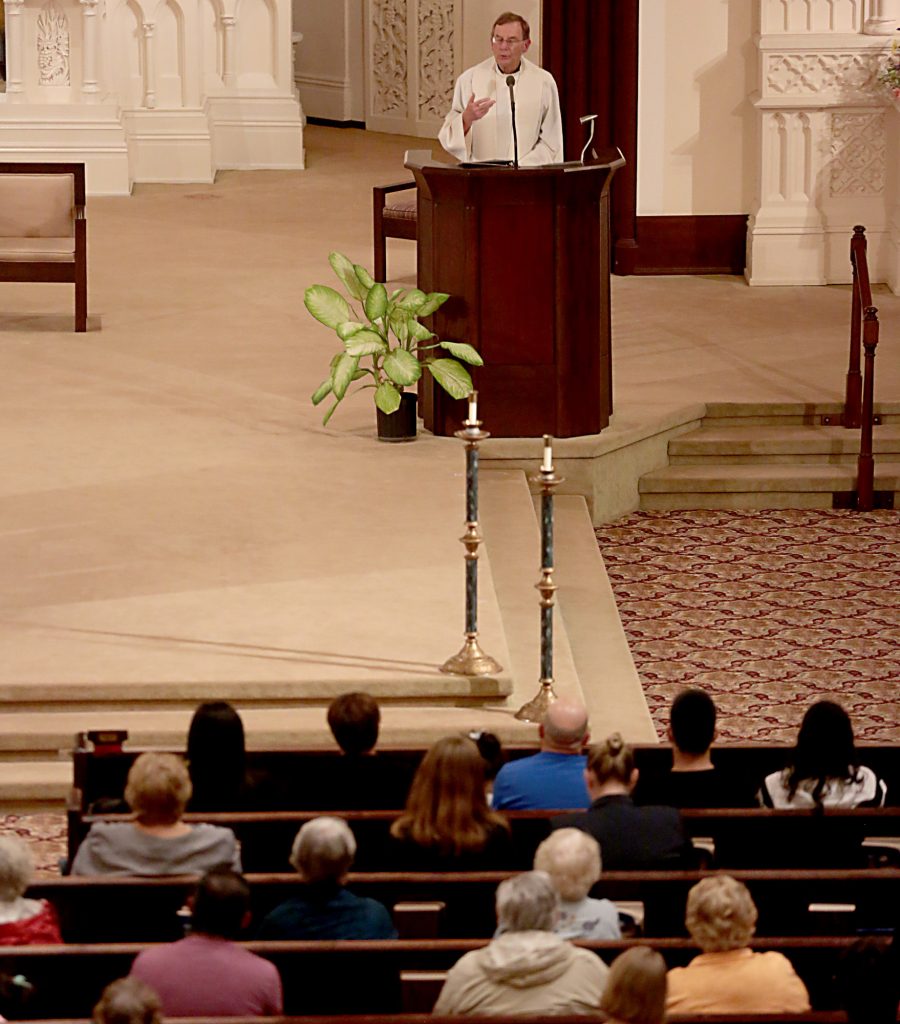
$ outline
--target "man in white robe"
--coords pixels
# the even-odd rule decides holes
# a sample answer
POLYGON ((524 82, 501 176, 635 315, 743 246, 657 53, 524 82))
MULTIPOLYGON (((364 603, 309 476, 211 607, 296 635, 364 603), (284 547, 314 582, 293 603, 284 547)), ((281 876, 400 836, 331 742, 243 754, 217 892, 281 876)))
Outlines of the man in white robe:
POLYGON ((557 87, 552 75, 524 58, 531 44, 529 24, 521 16, 510 12, 499 17, 492 29, 492 57, 464 72, 456 82, 451 111, 447 114, 438 139, 446 151, 461 161, 513 160, 514 155, 510 93, 506 78, 515 78, 516 125, 518 138, 519 165, 533 166, 563 162, 562 122, 557 87))

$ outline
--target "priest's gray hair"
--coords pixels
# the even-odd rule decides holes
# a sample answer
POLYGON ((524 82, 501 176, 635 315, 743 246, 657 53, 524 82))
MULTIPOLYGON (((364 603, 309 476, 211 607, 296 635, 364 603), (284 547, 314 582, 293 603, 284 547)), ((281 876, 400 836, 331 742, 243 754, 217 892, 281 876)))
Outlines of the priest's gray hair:
POLYGON ((529 871, 505 880, 498 886, 496 897, 496 908, 498 923, 498 933, 502 933, 535 930, 542 931, 553 931, 556 925, 559 911, 559 897, 548 874, 543 871, 529 871))
POLYGON ((322 816, 305 823, 297 833, 291 851, 290 862, 306 882, 338 881, 349 871, 356 853, 356 840, 348 824, 341 818, 322 816))

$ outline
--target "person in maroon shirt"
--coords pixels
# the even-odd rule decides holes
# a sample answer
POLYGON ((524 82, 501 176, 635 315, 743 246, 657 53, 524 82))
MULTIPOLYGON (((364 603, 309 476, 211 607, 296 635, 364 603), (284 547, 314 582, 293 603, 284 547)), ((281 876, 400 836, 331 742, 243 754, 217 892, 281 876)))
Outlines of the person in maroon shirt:
POLYGON ((0 946, 40 944, 57 944, 62 942, 55 909, 45 900, 26 899, 23 894, 32 880, 33 864, 30 851, 25 843, 16 836, 0 836, 0 946))
POLYGON ((210 871, 201 879, 193 900, 192 933, 182 940, 145 949, 135 959, 130 974, 149 985, 159 995, 165 1017, 271 1016, 282 1014, 283 1004, 281 979, 273 964, 233 942, 250 922, 250 890, 242 876, 222 868, 210 871))

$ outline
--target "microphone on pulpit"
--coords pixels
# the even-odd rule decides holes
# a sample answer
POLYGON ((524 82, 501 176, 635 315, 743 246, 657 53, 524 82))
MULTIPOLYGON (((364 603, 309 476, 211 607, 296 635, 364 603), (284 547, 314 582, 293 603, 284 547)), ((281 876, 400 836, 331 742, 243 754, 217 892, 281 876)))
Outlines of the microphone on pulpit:
POLYGON ((514 168, 519 169, 516 115, 515 86, 516 81, 514 75, 509 75, 506 79, 506 83, 509 88, 514 149, 514 168))

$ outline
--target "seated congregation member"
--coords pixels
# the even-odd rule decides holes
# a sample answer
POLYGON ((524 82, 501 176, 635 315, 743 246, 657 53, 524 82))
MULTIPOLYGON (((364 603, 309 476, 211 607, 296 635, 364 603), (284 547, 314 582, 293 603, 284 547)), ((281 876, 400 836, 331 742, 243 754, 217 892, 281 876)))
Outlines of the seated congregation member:
POLYGON ((589 801, 584 779, 585 757, 582 751, 589 739, 587 708, 577 701, 560 699, 550 705, 539 728, 540 752, 534 755, 510 761, 501 768, 494 781, 492 805, 497 810, 526 810, 587 808, 589 801))
POLYGON ((242 876, 227 869, 217 869, 204 874, 192 899, 191 934, 177 942, 152 946, 139 953, 132 966, 130 974, 151 987, 159 995, 165 1017, 270 1016, 282 1013, 282 988, 278 972, 273 964, 240 946, 236 941, 250 922, 250 890, 242 876))
POLYGON ((753 790, 739 779, 728 775, 714 765, 711 758, 711 748, 716 736, 717 709, 711 697, 702 689, 691 688, 680 691, 672 703, 667 734, 672 746, 672 767, 662 772, 651 773, 643 769, 633 795, 636 804, 660 804, 683 808, 749 807, 754 805, 753 790))
POLYGON ((73 875, 159 875, 199 873, 221 865, 240 870, 240 849, 231 829, 204 823, 189 825, 181 819, 191 795, 191 782, 183 759, 174 754, 146 752, 136 759, 128 774, 125 796, 136 817, 131 822, 95 822, 79 847, 71 868, 73 875))
POLYGON ((679 813, 675 808, 663 806, 635 806, 629 794, 639 779, 632 750, 627 746, 619 733, 614 733, 603 742, 590 748, 585 776, 592 803, 587 811, 557 816, 551 821, 551 829, 578 828, 592 835, 599 842, 606 870, 689 868, 694 866, 695 858, 693 848, 684 831, 679 813))
POLYGON ((393 810, 403 806, 409 786, 409 778, 398 766, 381 756, 376 749, 379 733, 381 713, 377 701, 368 694, 360 692, 350 692, 339 696, 332 701, 327 710, 328 725, 343 755, 337 762, 330 765, 325 798, 314 805, 323 809, 393 810))
POLYGON ((690 890, 687 903, 686 924, 690 935, 703 951, 685 968, 674 968, 669 971, 667 1009, 670 1014, 803 1013, 810 1011, 809 998, 804 985, 785 956, 775 951, 755 952, 747 946, 755 931, 757 911, 746 885, 727 875, 717 875, 702 880, 690 890))
POLYGON ((467 737, 451 736, 437 741, 425 755, 414 777, 404 813, 391 825, 391 840, 387 849, 388 862, 397 870, 487 870, 512 867, 514 858, 508 823, 504 818, 488 807, 485 792, 485 764, 475 743, 467 737))
POLYGON ((488 945, 465 954, 450 970, 433 1012, 437 1014, 499 1015, 510 1014, 573 1014, 595 1013, 606 983, 608 968, 593 952, 575 947, 554 932, 559 906, 558 896, 548 876, 539 870, 523 873, 503 881, 498 887, 496 897, 498 933, 488 945))
POLYGON ((303 882, 297 894, 271 911, 262 922, 257 937, 263 939, 324 940, 355 939, 392 939, 397 934, 387 909, 375 900, 355 895, 344 886, 356 852, 355 837, 345 821, 332 817, 321 817, 305 823, 298 832, 294 842, 290 860, 303 882))
POLYGON ((17 836, 0 836, 0 946, 39 944, 56 944, 62 942, 56 912, 46 900, 27 899, 23 895, 32 880, 33 863, 30 851, 26 843, 17 836))
POLYGON ((192 789, 192 794, 188 806, 188 811, 234 811, 264 809, 275 805, 272 781, 259 772, 249 772, 246 766, 245 736, 243 723, 237 710, 228 702, 216 701, 200 704, 192 716, 187 739, 187 760, 192 789))
POLYGON ((766 777, 759 794, 760 804, 776 808, 808 808, 816 806, 849 808, 883 806, 886 795, 886 785, 871 768, 860 764, 855 747, 852 724, 845 710, 835 702, 822 700, 813 704, 804 715, 795 746, 789 755, 787 768, 766 777))
POLYGON ((600 1007, 610 1024, 664 1024, 666 1016, 667 976, 665 961, 659 953, 646 946, 636 946, 621 953, 611 965, 600 1007))
POLYGON ((588 893, 601 876, 601 850, 595 838, 578 828, 557 829, 538 846, 534 860, 534 869, 547 873, 560 897, 560 912, 555 932, 565 939, 606 940, 617 940, 622 937, 617 907, 610 900, 590 898, 588 893))
POLYGON ((93 1011, 93 1024, 162 1024, 162 1006, 159 998, 152 988, 135 977, 128 977, 115 980, 107 985, 93 1011))
POLYGON ((887 947, 877 938, 870 936, 856 941, 842 956, 837 975, 837 985, 840 1003, 846 1014, 849 1024, 896 1024, 900 998, 900 977, 898 977, 895 950, 892 946, 887 947))

